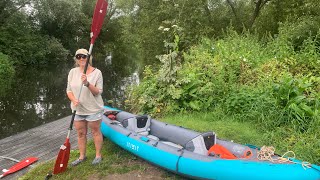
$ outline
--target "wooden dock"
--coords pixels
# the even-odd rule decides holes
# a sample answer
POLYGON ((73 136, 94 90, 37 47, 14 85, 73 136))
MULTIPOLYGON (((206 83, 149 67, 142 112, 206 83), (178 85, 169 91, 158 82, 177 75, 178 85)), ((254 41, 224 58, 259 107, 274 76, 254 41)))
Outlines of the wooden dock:
MULTIPOLYGON (((36 157, 40 160, 33 165, 53 159, 55 159, 59 151, 60 146, 64 143, 67 135, 69 124, 70 124, 71 116, 69 116, 50 123, 46 124, 40 126, 20 133, 0 140, 0 156, 12 158, 19 160, 32 156, 36 157)), ((28 167, 13 174, 1 178, 5 180, 17 179, 24 174, 33 167, 28 167)), ((8 169, 16 163, 14 161, 2 158, 0 158, 0 171, 3 169, 8 169)), ((76 130, 72 129, 70 137, 71 149, 77 149, 77 141, 76 130)), ((88 138, 91 138, 91 135, 88 135, 88 138)))

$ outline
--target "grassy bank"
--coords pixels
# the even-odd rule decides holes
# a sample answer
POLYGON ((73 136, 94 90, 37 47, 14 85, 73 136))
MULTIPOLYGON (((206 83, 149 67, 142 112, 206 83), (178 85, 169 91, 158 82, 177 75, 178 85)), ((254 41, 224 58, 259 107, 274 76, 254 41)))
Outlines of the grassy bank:
MULTIPOLYGON (((219 138, 223 139, 234 140, 235 142, 252 144, 260 146, 265 145, 269 146, 274 145, 278 153, 281 154, 289 150, 288 147, 291 147, 292 142, 286 138, 280 138, 277 131, 273 132, 258 130, 256 125, 249 122, 242 122, 236 121, 234 117, 224 115, 221 111, 217 110, 214 112, 204 113, 179 114, 167 116, 161 119, 163 121, 199 131, 204 132, 209 130, 216 132, 219 138)), ((156 168, 150 170, 151 165, 148 163, 122 149, 107 139, 105 139, 102 153, 104 158, 103 162, 97 166, 92 166, 91 161, 95 155, 93 142, 90 142, 88 146, 88 160, 84 163, 76 167, 69 166, 66 172, 55 176, 51 179, 59 179, 63 180, 70 179, 109 179, 126 177, 126 175, 143 177, 147 176, 152 178, 169 179, 182 179, 182 178, 166 171, 156 168)), ((24 180, 44 179, 45 175, 54 167, 54 160, 38 165, 27 174, 20 178, 24 180)), ((307 154, 311 151, 298 151, 303 147, 298 146, 290 150, 297 150, 296 154, 298 158, 307 157, 307 154)), ((71 152, 70 162, 74 160, 78 157, 78 149, 71 152)), ((302 143, 299 140, 297 144, 302 143)))
MULTIPOLYGON (((105 138, 102 152, 103 160, 100 164, 96 166, 92 166, 91 163, 95 155, 94 145, 92 141, 88 142, 87 155, 88 159, 83 163, 79 166, 73 167, 69 165, 67 170, 63 173, 54 176, 50 179, 63 180, 71 180, 78 179, 76 180, 95 179, 114 179, 113 176, 115 174, 125 174, 131 172, 136 174, 136 176, 143 174, 143 172, 149 169, 151 165, 126 151, 122 149, 118 146, 105 138)), ((55 159, 44 163, 39 164, 25 175, 18 179, 25 180, 43 180, 46 176, 48 172, 52 171, 54 164, 55 159)), ((172 179, 171 177, 175 178, 175 175, 166 172, 160 169, 159 168, 157 174, 160 174, 163 179, 169 178, 172 179)), ((78 150, 71 151, 69 163, 76 159, 79 154, 78 150)))

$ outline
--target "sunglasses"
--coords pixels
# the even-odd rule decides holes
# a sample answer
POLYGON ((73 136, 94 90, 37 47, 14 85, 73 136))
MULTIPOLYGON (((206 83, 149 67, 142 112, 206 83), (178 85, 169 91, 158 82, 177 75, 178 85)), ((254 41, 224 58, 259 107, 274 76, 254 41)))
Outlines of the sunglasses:
POLYGON ((76 57, 76 59, 80 60, 82 57, 82 59, 86 59, 87 57, 87 55, 81 54, 77 54, 76 57))

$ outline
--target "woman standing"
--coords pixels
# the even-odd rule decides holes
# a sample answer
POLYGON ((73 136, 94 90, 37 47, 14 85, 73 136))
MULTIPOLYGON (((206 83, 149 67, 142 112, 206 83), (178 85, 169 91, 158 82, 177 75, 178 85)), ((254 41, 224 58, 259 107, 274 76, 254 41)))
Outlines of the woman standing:
POLYGON ((96 156, 92 163, 94 165, 100 163, 102 159, 101 154, 101 150, 103 141, 102 134, 100 130, 101 121, 103 113, 103 108, 104 104, 101 95, 103 91, 103 79, 101 71, 96 68, 92 67, 92 57, 90 58, 89 63, 86 73, 87 74, 83 74, 85 66, 88 56, 88 51, 85 49, 78 49, 75 54, 74 58, 76 67, 70 70, 68 77, 67 90, 67 95, 71 103, 71 107, 72 111, 76 110, 76 114, 74 120, 74 125, 76 129, 78 138, 78 146, 80 153, 79 158, 71 163, 72 166, 75 166, 86 160, 86 154, 87 134, 88 126, 91 130, 96 150, 96 156), (77 99, 80 92, 81 90, 81 94, 79 99, 77 99))

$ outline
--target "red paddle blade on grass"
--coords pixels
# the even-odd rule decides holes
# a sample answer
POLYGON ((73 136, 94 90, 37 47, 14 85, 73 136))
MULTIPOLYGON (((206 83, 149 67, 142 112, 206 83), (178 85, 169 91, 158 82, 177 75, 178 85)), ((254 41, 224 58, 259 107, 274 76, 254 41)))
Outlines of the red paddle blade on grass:
POLYGON ((0 177, 1 178, 8 175, 18 171, 30 165, 38 160, 38 158, 34 157, 30 157, 26 158, 22 160, 13 166, 11 167, 7 170, 3 170, 4 172, 0 177))
POLYGON ((60 148, 59 153, 56 160, 54 169, 53 174, 57 174, 65 171, 68 165, 69 158, 70 154, 70 150, 71 144, 70 146, 69 138, 67 138, 65 142, 60 148))

